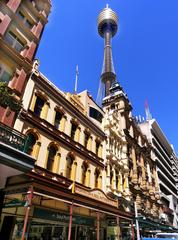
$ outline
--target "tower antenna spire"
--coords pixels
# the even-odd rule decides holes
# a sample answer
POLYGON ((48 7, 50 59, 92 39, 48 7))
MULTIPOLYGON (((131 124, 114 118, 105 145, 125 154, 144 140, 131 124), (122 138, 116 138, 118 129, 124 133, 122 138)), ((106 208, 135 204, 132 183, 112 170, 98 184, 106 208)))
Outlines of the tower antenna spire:
POLYGON ((75 84, 74 94, 77 94, 78 80, 79 73, 78 69, 78 65, 76 65, 76 71, 75 84))
POLYGON ((113 60, 112 55, 112 48, 111 41, 115 34, 116 34, 118 26, 118 18, 115 12, 110 8, 108 4, 106 4, 106 8, 104 8, 101 12, 98 17, 98 32, 101 37, 104 38, 104 44, 105 42, 104 51, 104 57, 102 71, 100 79, 99 90, 98 88, 97 102, 100 106, 101 105, 103 98, 109 95, 111 86, 116 82, 116 76, 114 68, 113 60))

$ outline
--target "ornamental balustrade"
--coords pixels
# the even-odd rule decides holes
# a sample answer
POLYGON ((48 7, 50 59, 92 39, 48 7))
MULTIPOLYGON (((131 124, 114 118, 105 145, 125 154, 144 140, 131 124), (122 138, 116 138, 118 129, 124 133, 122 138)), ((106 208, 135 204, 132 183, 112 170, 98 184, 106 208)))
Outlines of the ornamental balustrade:
POLYGON ((12 128, 9 127, 4 124, 0 123, 0 142, 4 143, 21 151, 25 152, 26 144, 26 136, 17 131, 12 128))

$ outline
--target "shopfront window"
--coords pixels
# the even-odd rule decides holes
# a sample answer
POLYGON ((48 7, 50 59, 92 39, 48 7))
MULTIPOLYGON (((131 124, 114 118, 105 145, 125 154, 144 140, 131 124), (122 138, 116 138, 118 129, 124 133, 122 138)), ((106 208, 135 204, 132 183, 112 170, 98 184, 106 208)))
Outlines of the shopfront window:
MULTIPOLYGON (((69 231, 69 214, 67 213, 58 212, 46 209, 36 209, 34 210, 34 214, 33 218, 29 219, 29 223, 27 229, 26 240, 67 240, 69 231)), ((71 240, 95 240, 96 238, 95 218, 76 215, 73 215, 73 221, 71 231, 71 240)), ((21 240, 22 232, 24 223, 23 218, 17 217, 15 222, 15 226, 13 231, 12 238, 14 240, 21 240)), ((105 238, 100 238, 103 239, 105 238)))

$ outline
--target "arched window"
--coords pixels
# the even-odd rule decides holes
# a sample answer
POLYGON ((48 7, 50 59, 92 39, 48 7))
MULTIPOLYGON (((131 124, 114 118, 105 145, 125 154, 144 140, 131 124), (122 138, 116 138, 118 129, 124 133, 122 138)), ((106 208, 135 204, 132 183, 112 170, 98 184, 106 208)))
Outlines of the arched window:
POLYGON ((53 169, 54 162, 57 151, 55 147, 54 146, 50 146, 49 149, 48 157, 47 162, 47 170, 52 171, 53 169))
POLYGON ((27 139, 25 145, 25 152, 30 155, 32 155, 34 145, 36 144, 37 138, 33 133, 29 133, 27 136, 27 139))
POLYGON ((74 141, 75 140, 75 136, 78 126, 76 123, 72 122, 71 125, 72 123, 71 132, 71 137, 74 141))
POLYGON ((90 134, 88 132, 84 132, 85 135, 84 140, 84 144, 85 148, 87 148, 89 139, 90 138, 90 134))
POLYGON ((45 102, 41 97, 37 96, 37 97, 34 109, 34 114, 39 117, 40 117, 42 111, 43 105, 44 107, 45 102))
POLYGON ((118 189, 119 174, 117 170, 116 169, 116 189, 118 189))
POLYGON ((75 158, 71 155, 68 155, 66 159, 67 162, 66 167, 66 177, 70 179, 71 178, 72 166, 74 159, 75 158))
POLYGON ((95 177, 95 188, 98 188, 99 178, 100 172, 97 168, 95 171, 95 175, 94 173, 95 177))
POLYGON ((59 130, 59 127, 61 122, 62 116, 63 118, 63 113, 62 113, 58 111, 57 110, 55 114, 54 125, 57 130, 58 128, 59 130))
POLYGON ((98 156, 99 155, 99 151, 100 145, 101 144, 99 140, 98 142, 96 139, 96 155, 98 156))
POLYGON ((82 171, 81 182, 84 186, 86 183, 86 176, 88 168, 88 164, 85 162, 83 162, 82 167, 82 171))

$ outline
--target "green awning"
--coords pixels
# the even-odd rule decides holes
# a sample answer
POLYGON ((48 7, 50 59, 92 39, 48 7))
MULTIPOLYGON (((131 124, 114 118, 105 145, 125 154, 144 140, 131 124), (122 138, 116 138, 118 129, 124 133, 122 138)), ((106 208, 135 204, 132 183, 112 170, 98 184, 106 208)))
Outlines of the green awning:
POLYGON ((138 217, 137 219, 139 223, 139 227, 143 228, 144 229, 157 230, 161 230, 171 232, 173 231, 176 232, 174 231, 178 232, 178 229, 175 228, 171 226, 162 224, 162 223, 157 222, 147 218, 142 217, 138 217))

